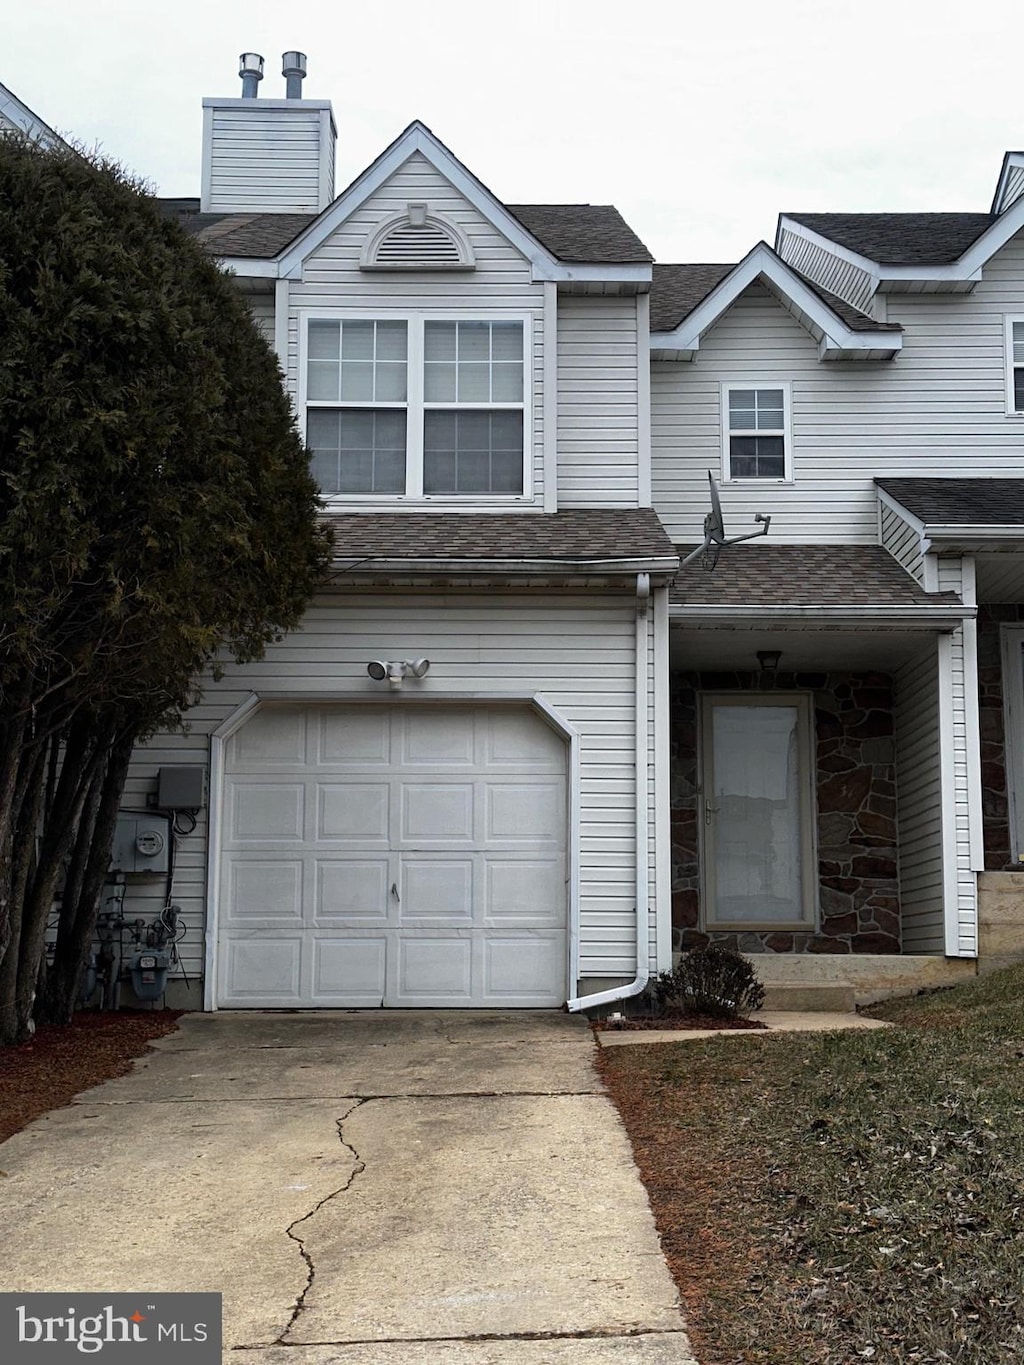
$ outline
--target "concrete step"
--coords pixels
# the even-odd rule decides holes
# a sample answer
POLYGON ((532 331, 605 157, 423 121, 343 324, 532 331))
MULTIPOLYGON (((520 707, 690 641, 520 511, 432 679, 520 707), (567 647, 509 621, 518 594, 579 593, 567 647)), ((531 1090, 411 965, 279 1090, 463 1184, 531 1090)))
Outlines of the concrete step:
POLYGON ((822 984, 814 983, 766 984, 766 994, 763 1008, 771 1011, 851 1013, 855 1010, 856 994, 853 985, 835 982, 822 984))

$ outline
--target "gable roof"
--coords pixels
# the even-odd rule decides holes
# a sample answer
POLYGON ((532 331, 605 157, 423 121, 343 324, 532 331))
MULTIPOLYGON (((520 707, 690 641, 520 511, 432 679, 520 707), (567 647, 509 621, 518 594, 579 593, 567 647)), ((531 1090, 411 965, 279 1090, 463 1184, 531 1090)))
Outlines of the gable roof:
POLYGON ((818 341, 820 359, 880 359, 894 356, 902 347, 899 324, 877 322, 809 282, 764 242, 760 242, 737 265, 655 266, 652 273, 652 351, 660 358, 692 360, 699 350, 701 338, 753 282, 762 280, 786 310, 818 341), (682 308, 688 309, 681 317, 673 316, 682 308))
POLYGON ((386 568, 420 572, 443 565, 448 571, 483 572, 489 565, 504 573, 536 573, 544 569, 562 572, 632 572, 644 568, 673 573, 678 563, 676 551, 653 509, 621 508, 615 509, 572 509, 551 514, 529 513, 402 513, 388 512, 325 514, 334 532, 334 556, 339 572, 379 572, 386 568))
POLYGON ((997 215, 990 213, 798 213, 784 213, 782 217, 800 224, 823 237, 879 264, 907 265, 926 264, 948 264, 958 260, 969 247, 995 222, 997 215))
MULTIPOLYGON (((651 297, 651 332, 674 330, 736 266, 722 264, 654 264, 651 297)), ((806 285, 853 330, 869 332, 881 330, 902 331, 900 324, 877 321, 805 277, 801 277, 806 285)))
POLYGON ((875 483, 921 523, 954 527, 999 527, 1024 526, 1024 478, 879 478, 875 483))

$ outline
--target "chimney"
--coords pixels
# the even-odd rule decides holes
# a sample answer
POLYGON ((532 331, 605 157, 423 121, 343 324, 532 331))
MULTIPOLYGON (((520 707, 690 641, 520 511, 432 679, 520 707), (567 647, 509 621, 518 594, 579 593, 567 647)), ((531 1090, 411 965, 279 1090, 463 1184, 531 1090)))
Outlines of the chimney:
POLYGON ((239 60, 239 75, 242 80, 242 98, 256 98, 258 94, 258 84, 263 79, 264 69, 264 59, 260 54, 247 52, 241 54, 239 60))
POLYGON ((297 51, 284 52, 282 59, 282 73, 286 79, 286 98, 290 100, 297 100, 302 98, 302 83, 307 71, 307 59, 305 54, 297 51))
POLYGON ((333 200, 336 130, 330 101, 303 98, 302 85, 307 69, 306 55, 295 50, 283 53, 282 71, 286 81, 286 98, 256 98, 264 72, 264 58, 249 51, 239 56, 242 98, 204 98, 201 211, 215 213, 318 213, 333 200))

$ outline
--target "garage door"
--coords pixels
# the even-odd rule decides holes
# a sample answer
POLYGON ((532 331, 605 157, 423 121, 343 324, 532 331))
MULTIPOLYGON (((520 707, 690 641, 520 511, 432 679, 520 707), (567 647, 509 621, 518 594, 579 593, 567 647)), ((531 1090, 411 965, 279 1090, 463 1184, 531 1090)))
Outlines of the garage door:
POLYGON ((222 815, 218 1003, 225 1007, 323 1007, 362 1006, 513 1007, 558 1005, 566 996, 567 889, 565 744, 530 707, 409 705, 400 702, 389 706, 269 706, 258 711, 227 743, 222 815))

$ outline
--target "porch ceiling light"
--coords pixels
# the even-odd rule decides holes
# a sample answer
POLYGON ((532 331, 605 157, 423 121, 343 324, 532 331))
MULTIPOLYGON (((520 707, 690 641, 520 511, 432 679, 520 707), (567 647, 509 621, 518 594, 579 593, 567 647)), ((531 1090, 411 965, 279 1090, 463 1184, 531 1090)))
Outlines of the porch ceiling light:
POLYGON ((760 668, 762 672, 774 672, 778 669, 781 656, 781 651, 777 650, 765 650, 761 651, 757 651, 757 657, 760 668))

